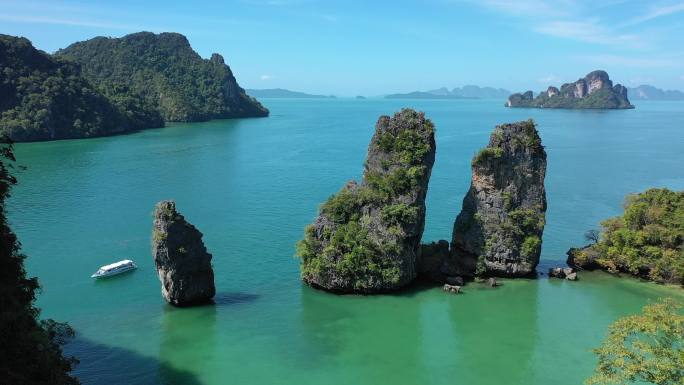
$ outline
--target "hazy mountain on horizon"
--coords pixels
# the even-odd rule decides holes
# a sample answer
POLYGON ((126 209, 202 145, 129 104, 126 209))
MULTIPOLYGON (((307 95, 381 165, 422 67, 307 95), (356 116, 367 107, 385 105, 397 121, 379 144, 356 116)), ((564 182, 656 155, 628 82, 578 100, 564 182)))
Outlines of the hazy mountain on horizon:
POLYGON ((303 92, 293 91, 285 89, 279 88, 274 88, 270 89, 247 89, 245 90, 247 94, 253 97, 260 98, 335 98, 335 95, 324 95, 308 94, 303 92))
POLYGON ((401 93, 386 95, 385 98, 408 98, 431 99, 467 99, 472 98, 495 99, 505 99, 512 93, 506 89, 489 87, 482 87, 474 85, 466 85, 462 87, 457 87, 450 90, 448 88, 444 87, 437 89, 425 91, 417 91, 406 93, 401 93))
POLYGON ((684 92, 676 90, 665 90, 649 85, 641 85, 637 87, 628 87, 629 97, 634 100, 684 100, 684 92))

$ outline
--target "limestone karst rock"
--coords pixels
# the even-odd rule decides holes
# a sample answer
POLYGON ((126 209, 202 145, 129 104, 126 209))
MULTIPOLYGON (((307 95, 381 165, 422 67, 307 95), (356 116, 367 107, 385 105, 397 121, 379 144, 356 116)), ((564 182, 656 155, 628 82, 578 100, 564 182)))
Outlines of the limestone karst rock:
POLYGON ((546 170, 546 154, 534 123, 530 120, 497 126, 491 136, 488 146, 480 151, 473 159, 471 187, 464 199, 462 210, 455 221, 449 259, 446 263, 460 275, 526 276, 534 272, 539 260, 541 248, 541 240, 545 222, 546 200, 544 181, 546 170))
POLYGON ((416 276, 416 260, 425 223, 425 198, 435 155, 434 126, 422 113, 409 109, 403 109, 392 117, 382 116, 378 120, 370 143, 362 183, 349 182, 344 188, 322 205, 314 223, 306 228, 304 239, 298 243, 297 254, 302 258, 301 275, 303 281, 315 287, 337 292, 377 293, 398 289, 414 280, 416 276))
POLYGON ((161 292, 166 301, 173 305, 180 306, 186 306, 210 301, 215 296, 214 275, 211 263, 212 255, 207 252, 202 240, 202 233, 191 224, 177 211, 173 201, 161 201, 155 206, 154 217, 152 247, 152 253, 161 284, 161 292))
POLYGON ((614 86, 607 73, 601 70, 592 72, 572 83, 563 84, 560 89, 552 86, 545 91, 540 92, 536 98, 530 90, 524 93, 516 93, 511 95, 505 105, 509 107, 563 108, 596 109, 624 109, 635 108, 629 101, 627 88, 620 84, 614 86))

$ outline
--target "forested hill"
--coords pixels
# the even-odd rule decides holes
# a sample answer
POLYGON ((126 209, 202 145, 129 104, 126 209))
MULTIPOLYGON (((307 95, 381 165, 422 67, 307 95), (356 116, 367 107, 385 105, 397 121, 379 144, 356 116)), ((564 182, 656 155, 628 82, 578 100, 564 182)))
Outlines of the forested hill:
POLYGON ((160 33, 140 32, 117 38, 97 37, 86 41, 75 43, 57 52, 55 56, 72 59, 80 64, 87 79, 113 98, 131 95, 139 96, 147 104, 158 110, 165 121, 199 121, 217 118, 268 116, 268 111, 256 99, 249 97, 238 84, 230 69, 219 54, 213 54, 211 59, 202 59, 191 47, 185 36, 175 33, 160 33))
POLYGON ((106 97, 82 77, 78 66, 65 60, 53 57, 34 48, 28 39, 0 34, 0 133, 8 136, 15 141, 31 141, 91 137, 117 134, 147 127, 158 127, 163 125, 160 114, 147 111, 136 101, 123 97, 111 100, 106 97))

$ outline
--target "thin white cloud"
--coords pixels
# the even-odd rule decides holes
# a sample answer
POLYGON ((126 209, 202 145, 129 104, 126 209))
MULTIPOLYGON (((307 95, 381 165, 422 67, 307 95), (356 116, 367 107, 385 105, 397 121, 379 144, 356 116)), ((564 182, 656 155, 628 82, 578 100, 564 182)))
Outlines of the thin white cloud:
POLYGON ((648 58, 640 57, 633 57, 617 55, 603 54, 599 55, 594 55, 578 56, 577 59, 584 62, 589 62, 593 64, 605 66, 618 67, 656 68, 676 67, 680 61, 668 58, 660 58, 652 57, 648 58))
POLYGON ((591 43, 615 45, 616 44, 624 44, 639 45, 640 41, 636 35, 624 34, 616 34, 604 27, 596 21, 555 21, 545 22, 535 27, 535 31, 539 33, 551 36, 576 40, 591 43))
POLYGON ((651 77, 645 76, 637 76, 630 79, 629 78, 629 83, 635 85, 640 85, 650 83, 651 83, 655 80, 651 77))
MULTIPOLYGON (((605 15, 616 14, 615 10, 625 5, 626 0, 602 0, 598 2, 590 0, 446 0, 451 2, 466 3, 519 19, 521 23, 533 31, 549 36, 595 44, 624 47, 641 48, 648 48, 649 36, 637 31, 626 33, 621 29, 652 19, 684 11, 684 3, 680 0, 675 4, 666 6, 654 7, 642 11, 642 15, 624 23, 609 22, 610 16, 606 20, 597 18, 596 14, 605 15)), ((630 7, 630 9, 646 8, 646 4, 641 7, 630 7)))
POLYGON ((264 74, 260 76, 260 80, 265 81, 273 79, 275 77, 272 75, 264 74))
POLYGON ((550 74, 546 76, 538 79, 537 80, 538 82, 542 84, 550 84, 558 82, 560 80, 556 75, 550 74))
POLYGON ((682 80, 684 80, 684 75, 681 75, 679 78, 682 80))
POLYGON ((684 12, 684 2, 679 2, 679 3, 666 6, 655 7, 645 14, 641 16, 635 18, 627 22, 624 26, 634 25, 649 21, 657 18, 670 15, 681 12, 684 12))
POLYGON ((22 15, 0 14, 0 20, 11 22, 24 23, 49 24, 75 26, 108 29, 131 30, 150 30, 154 31, 157 29, 143 28, 140 26, 94 21, 76 19, 72 19, 53 17, 29 16, 22 15))
POLYGON ((495 11, 513 16, 542 16, 546 17, 553 16, 561 16, 566 14, 567 7, 572 1, 564 0, 550 1, 540 0, 466 0, 467 1, 487 8, 495 11))

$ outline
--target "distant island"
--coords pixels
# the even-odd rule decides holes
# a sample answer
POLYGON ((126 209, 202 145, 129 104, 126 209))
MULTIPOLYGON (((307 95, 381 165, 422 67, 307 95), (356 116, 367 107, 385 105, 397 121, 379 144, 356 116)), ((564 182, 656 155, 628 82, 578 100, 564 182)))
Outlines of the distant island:
POLYGON ((607 73, 601 69, 590 73, 573 83, 565 83, 559 89, 551 85, 546 91, 542 91, 536 98, 531 90, 522 94, 518 93, 511 95, 505 105, 507 107, 548 108, 587 109, 629 109, 635 107, 629 102, 627 88, 620 84, 614 86, 607 73))
POLYGON ((366 97, 359 95, 354 98, 357 99, 361 100, 366 99, 366 97))
POLYGON ((650 85, 642 85, 632 88, 628 88, 629 94, 632 100, 684 100, 684 92, 676 90, 666 90, 660 89, 650 85))
POLYGON ((425 91, 416 91, 408 93, 401 93, 386 95, 385 98, 390 99, 473 99, 477 98, 490 99, 505 99, 512 93, 505 89, 489 87, 481 87, 473 85, 467 85, 460 88, 454 88, 451 90, 445 87, 433 90, 425 91))
POLYGON ((259 98, 337 98, 333 95, 323 95, 311 94, 279 88, 272 89, 247 89, 246 92, 250 95, 259 98))
POLYGON ((98 37, 74 44, 51 55, 34 48, 28 39, 0 34, 0 132, 15 141, 37 141, 95 137, 126 133, 147 128, 163 127, 167 121, 203 121, 216 118, 256 117, 268 115, 268 111, 255 99, 247 95, 237 82, 230 69, 219 54, 213 54, 210 59, 203 59, 193 50, 185 36, 175 33, 154 34, 149 32, 140 32, 117 38, 98 37))

